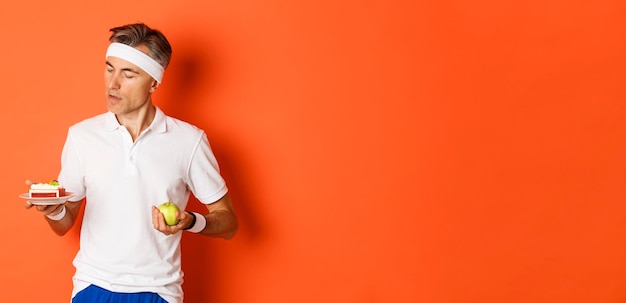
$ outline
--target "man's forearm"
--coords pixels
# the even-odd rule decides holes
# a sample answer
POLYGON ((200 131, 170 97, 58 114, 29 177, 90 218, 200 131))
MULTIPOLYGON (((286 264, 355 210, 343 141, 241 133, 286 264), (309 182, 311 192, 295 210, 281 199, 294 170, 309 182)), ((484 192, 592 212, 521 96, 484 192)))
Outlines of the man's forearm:
POLYGON ((61 236, 65 235, 72 227, 75 221, 79 211, 81 202, 66 202, 65 209, 65 214, 62 218, 56 219, 52 218, 48 216, 44 216, 44 217, 53 231, 58 235, 61 236))
POLYGON ((234 236, 238 229, 238 221, 236 216, 233 212, 226 210, 218 210, 205 215, 204 216, 206 219, 206 226, 200 233, 207 236, 216 237, 220 237, 226 239, 230 239, 234 236))

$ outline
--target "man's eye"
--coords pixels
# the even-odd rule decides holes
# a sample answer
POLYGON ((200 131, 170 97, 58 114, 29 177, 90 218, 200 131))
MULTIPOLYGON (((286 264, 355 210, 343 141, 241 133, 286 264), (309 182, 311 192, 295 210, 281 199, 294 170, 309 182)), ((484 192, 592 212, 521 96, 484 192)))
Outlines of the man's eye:
POLYGON ((124 73, 124 77, 129 79, 134 77, 135 76, 131 73, 124 73))

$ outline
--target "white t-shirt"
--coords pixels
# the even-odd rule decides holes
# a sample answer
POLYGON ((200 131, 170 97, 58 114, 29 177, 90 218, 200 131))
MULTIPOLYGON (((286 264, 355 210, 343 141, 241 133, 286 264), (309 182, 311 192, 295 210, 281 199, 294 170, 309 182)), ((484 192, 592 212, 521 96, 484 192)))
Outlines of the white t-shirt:
POLYGON ((77 195, 71 199, 77 201, 86 196, 85 210, 80 235, 80 248, 73 262, 75 268, 73 296, 91 283, 115 292, 155 292, 171 303, 181 303, 183 299, 180 245, 182 233, 167 236, 154 229, 151 220, 151 206, 170 201, 177 203, 181 210, 185 209, 191 192, 202 203, 209 204, 218 200, 226 194, 227 189, 205 133, 191 124, 166 116, 158 107, 151 125, 133 142, 126 128, 119 124, 114 114, 109 112, 80 122, 70 127, 62 155, 62 167, 58 179, 67 190, 77 195))

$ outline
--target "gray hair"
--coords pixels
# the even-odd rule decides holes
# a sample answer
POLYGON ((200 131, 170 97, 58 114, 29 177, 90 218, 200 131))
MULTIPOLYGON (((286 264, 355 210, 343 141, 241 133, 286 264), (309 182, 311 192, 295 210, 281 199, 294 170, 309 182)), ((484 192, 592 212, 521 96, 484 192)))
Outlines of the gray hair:
POLYGON ((142 23, 134 23, 112 28, 110 30, 112 34, 109 39, 110 42, 119 42, 134 47, 141 45, 145 45, 151 53, 148 55, 161 64, 165 69, 169 64, 172 53, 172 49, 170 44, 166 38, 159 30, 153 29, 142 23))

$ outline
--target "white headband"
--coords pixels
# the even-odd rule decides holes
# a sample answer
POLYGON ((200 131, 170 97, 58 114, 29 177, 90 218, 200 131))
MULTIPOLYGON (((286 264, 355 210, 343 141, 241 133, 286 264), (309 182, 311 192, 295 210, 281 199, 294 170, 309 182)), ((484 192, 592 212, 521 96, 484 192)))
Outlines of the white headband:
POLYGON ((110 56, 116 57, 127 61, 137 66, 143 70, 155 79, 159 83, 161 83, 164 71, 164 68, 155 60, 146 54, 135 48, 128 45, 116 42, 112 42, 109 46, 106 53, 106 59, 110 56))

